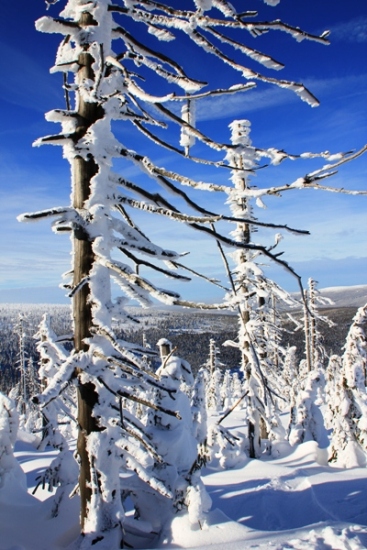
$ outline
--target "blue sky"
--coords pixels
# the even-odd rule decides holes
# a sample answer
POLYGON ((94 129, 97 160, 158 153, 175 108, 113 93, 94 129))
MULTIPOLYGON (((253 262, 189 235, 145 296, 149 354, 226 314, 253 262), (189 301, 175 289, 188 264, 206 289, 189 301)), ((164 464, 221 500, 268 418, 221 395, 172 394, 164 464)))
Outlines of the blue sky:
MULTIPOLYGON (((1 104, 0 149, 0 302, 64 302, 64 292, 58 289, 62 273, 70 268, 70 242, 67 236, 53 235, 48 222, 21 224, 15 220, 19 213, 68 204, 70 191, 69 167, 58 147, 32 148, 32 142, 39 137, 54 132, 56 127, 44 120, 44 112, 64 106, 60 74, 49 75, 60 36, 36 33, 34 21, 46 13, 44 0, 4 2, 0 24, 1 66, 0 94, 1 104)), ((275 147, 297 153, 305 151, 346 151, 362 147, 367 141, 367 5, 363 0, 334 0, 282 0, 276 8, 267 7, 261 0, 248 0, 244 9, 258 9, 261 20, 279 19, 313 33, 329 29, 331 45, 326 46, 306 41, 298 43, 289 36, 274 32, 252 41, 244 35, 248 44, 271 55, 286 65, 280 74, 266 70, 266 74, 304 82, 320 101, 320 107, 312 109, 289 91, 259 84, 256 90, 236 96, 207 100, 198 109, 198 123, 205 132, 224 141, 229 141, 228 123, 233 119, 248 118, 252 124, 252 142, 257 147, 275 147)), ((285 193, 282 197, 265 200, 268 210, 255 209, 259 220, 283 223, 311 231, 310 237, 295 237, 285 234, 281 246, 286 260, 295 268, 305 281, 311 276, 318 280, 320 287, 367 284, 367 196, 353 197, 310 190, 285 193)), ((191 264, 220 277, 223 273, 216 250, 199 236, 193 240, 189 233, 173 233, 163 224, 149 219, 144 222, 158 243, 168 248, 191 251, 191 264)), ((214 61, 196 50, 194 46, 185 44, 174 52, 191 76, 212 75, 217 85, 240 83, 242 78, 225 67, 218 68, 214 61)), ((352 189, 366 189, 367 155, 343 167, 328 184, 352 189)), ((276 169, 263 170, 256 179, 256 185, 288 183, 310 171, 310 164, 286 162, 276 169)), ((124 126, 116 126, 118 137, 127 145, 141 150, 168 168, 177 168, 177 159, 166 151, 158 152, 124 126)), ((296 289, 296 282, 282 270, 271 266, 265 272, 290 291, 296 289)), ((219 294, 196 283, 187 288, 188 296, 207 300, 219 298, 219 294)), ((211 196, 207 199, 209 207, 220 208, 223 197, 211 196)), ((272 242, 272 232, 256 234, 256 242, 272 242)), ((195 178, 208 181, 208 176, 201 167, 195 167, 195 178)), ((217 183, 227 175, 217 171, 209 176, 217 183)), ((56 16, 65 2, 60 2, 49 11, 56 16)), ((129 177, 140 177, 129 168, 129 177)))

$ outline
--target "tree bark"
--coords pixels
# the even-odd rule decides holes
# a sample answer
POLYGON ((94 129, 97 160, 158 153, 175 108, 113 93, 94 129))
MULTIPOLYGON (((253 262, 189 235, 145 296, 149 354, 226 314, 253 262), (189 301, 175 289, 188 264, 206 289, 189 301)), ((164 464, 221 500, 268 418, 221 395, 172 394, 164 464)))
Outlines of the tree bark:
MULTIPOLYGON (((78 418, 79 430, 77 446, 80 462, 79 486, 81 501, 81 528, 83 533, 84 523, 88 513, 88 505, 91 499, 91 491, 90 487, 91 475, 90 460, 87 449, 87 438, 90 433, 100 430, 98 423, 93 414, 94 407, 98 402, 98 394, 93 383, 83 383, 79 381, 78 390, 78 418)), ((74 346, 76 353, 89 350, 86 340, 91 336, 92 316, 92 305, 90 301, 90 288, 87 282, 75 294, 73 298, 74 346)), ((74 160, 72 165, 73 185, 72 204, 75 209, 82 212, 86 200, 90 197, 91 189, 91 180, 98 171, 98 166, 93 159, 86 160, 77 156, 74 160)), ((73 287, 77 285, 90 274, 94 261, 94 257, 91 240, 83 227, 76 226, 73 233, 73 287)), ((101 109, 96 102, 87 102, 77 93, 78 126, 76 132, 77 139, 80 139, 101 116, 101 109)), ((85 52, 80 55, 78 61, 79 67, 77 80, 80 85, 84 79, 94 79, 94 74, 92 68, 93 59, 89 53, 85 52)), ((82 13, 79 25, 84 26, 94 24, 91 14, 82 13)))

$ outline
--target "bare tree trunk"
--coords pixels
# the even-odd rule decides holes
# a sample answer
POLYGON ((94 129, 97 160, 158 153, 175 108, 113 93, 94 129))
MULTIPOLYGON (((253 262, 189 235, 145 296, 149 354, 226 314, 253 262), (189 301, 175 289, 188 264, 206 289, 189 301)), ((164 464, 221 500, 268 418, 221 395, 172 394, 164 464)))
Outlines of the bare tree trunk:
POLYGON ((315 281, 310 278, 309 285, 309 308, 312 315, 310 319, 310 355, 312 362, 314 369, 318 361, 317 342, 317 334, 316 319, 315 314, 316 314, 315 291, 315 281))
MULTIPOLYGON (((91 491, 90 487, 91 475, 90 461, 86 446, 87 436, 92 432, 100 430, 92 411, 99 400, 95 387, 92 383, 78 384, 78 418, 79 430, 77 446, 80 462, 79 486, 81 499, 81 524, 82 532, 87 513, 89 503, 91 499, 91 491)), ((89 300, 90 291, 89 284, 85 283, 73 297, 74 344, 75 352, 87 351, 88 347, 85 339, 91 336, 92 317, 91 304, 89 300)), ((73 237, 73 287, 79 285, 89 274, 93 266, 94 258, 91 240, 82 227, 75 227, 73 237)), ((72 168, 74 181, 72 201, 73 207, 79 211, 84 208, 85 201, 89 198, 91 190, 91 179, 98 171, 98 167, 93 159, 86 160, 81 157, 75 157, 72 168)), ((78 124, 77 135, 78 140, 85 134, 90 126, 102 115, 98 103, 85 102, 79 93, 77 99, 78 124)), ((79 56, 78 82, 81 83, 85 79, 94 79, 92 68, 93 59, 87 51, 79 56)), ((94 21, 89 13, 83 13, 79 22, 80 26, 91 25, 94 21)))
POLYGON ((309 373, 312 369, 312 358, 311 353, 310 334, 309 311, 305 304, 309 302, 307 290, 305 290, 304 319, 305 346, 306 356, 307 370, 309 373))

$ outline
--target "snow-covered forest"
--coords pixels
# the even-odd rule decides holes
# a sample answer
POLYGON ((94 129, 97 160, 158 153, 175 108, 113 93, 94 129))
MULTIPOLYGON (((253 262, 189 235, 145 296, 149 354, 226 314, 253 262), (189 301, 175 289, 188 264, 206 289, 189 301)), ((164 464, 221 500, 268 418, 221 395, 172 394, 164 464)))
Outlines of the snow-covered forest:
MULTIPOLYGON (((328 181, 367 151, 367 146, 343 151, 289 151, 276 147, 254 145, 250 121, 244 116, 211 136, 196 120, 195 112, 203 99, 245 93, 259 85, 291 92, 311 107, 318 107, 318 100, 304 84, 278 75, 284 64, 249 44, 246 37, 260 40, 266 34, 286 33, 292 43, 306 41, 327 46, 329 31, 314 34, 279 19, 262 21, 257 12, 223 0, 196 0, 176 8, 176 2, 91 0, 45 0, 50 13, 36 21, 37 31, 62 36, 51 73, 61 73, 65 102, 46 114, 47 121, 58 124, 57 132, 37 139, 34 146, 59 145, 71 172, 71 203, 21 215, 20 222, 51 221, 54 232, 71 236, 72 268, 63 275, 63 287, 71 299, 70 319, 63 308, 45 309, 40 320, 36 311, 18 312, 16 323, 7 316, 2 318, 4 377, 0 399, 0 517, 3 548, 98 549, 214 546, 229 548, 257 547, 292 548, 362 548, 367 546, 367 520, 363 488, 366 484, 367 446, 367 304, 358 304, 341 336, 331 342, 335 324, 324 309, 332 304, 318 289, 314 278, 304 282, 279 248, 288 234, 307 236, 308 230, 260 219, 268 198, 310 190, 366 196, 367 191, 336 187, 328 181), (219 279, 190 260, 190 250, 179 250, 181 231, 190 232, 193 249, 196 235, 204 236, 224 275, 219 279), (283 183, 254 183, 255 176, 290 162, 299 163, 299 176, 283 183), (221 288, 222 299, 214 303, 191 300, 184 292, 195 280, 221 288), (138 315, 128 307, 131 301, 151 313, 153 307, 163 303, 172 329, 164 326, 164 313, 152 329, 146 317, 138 334, 138 315), (266 275, 266 263, 280 267, 298 282, 299 296, 292 296, 266 275), (175 235, 178 250, 172 250, 145 229, 147 215, 175 235), (202 78, 184 52, 189 47, 217 63, 202 78), (199 341, 195 357, 186 351, 195 348, 200 332, 188 330, 193 318, 210 337, 199 341), (174 171, 164 167, 164 152, 177 158, 174 171), (195 310, 174 324, 176 307, 195 310), (217 82, 223 66, 230 71, 232 80, 217 82), (157 152, 148 158, 145 144, 153 144, 157 152), (208 312, 198 322, 197 310, 208 312), (217 196, 209 208, 207 195, 217 196), (119 124, 130 130, 120 133, 119 124), (221 329, 213 330, 218 319, 221 329)), ((279 0, 263 0, 276 11, 279 0)))
MULTIPOLYGON (((139 548, 167 547, 228 548, 309 548, 362 549, 367 545, 367 513, 365 499, 367 480, 365 438, 355 437, 363 431, 363 393, 359 395, 358 386, 365 389, 367 320, 365 307, 353 308, 354 318, 350 324, 350 308, 331 309, 321 309, 319 320, 327 313, 344 326, 349 325, 347 337, 337 347, 339 354, 327 352, 320 341, 311 372, 307 370, 304 325, 299 345, 300 359, 294 346, 280 347, 277 371, 272 374, 281 381, 275 409, 279 423, 270 435, 263 429, 255 458, 250 458, 251 451, 249 386, 243 372, 226 364, 222 353, 226 348, 218 344, 228 335, 227 323, 235 321, 233 316, 218 315, 216 320, 196 312, 182 312, 173 317, 171 325, 161 317, 167 310, 141 316, 142 328, 133 327, 146 348, 146 369, 155 371, 161 379, 178 380, 183 393, 186 429, 166 426, 167 443, 178 445, 179 452, 184 455, 188 452, 188 429, 194 442, 204 484, 206 506, 211 508, 198 519, 196 506, 203 506, 203 493, 199 502, 194 498, 194 519, 182 508, 176 511, 171 521, 159 533, 151 526, 149 508, 144 522, 136 512, 136 472, 121 472, 125 514, 125 546, 139 548), (167 338, 162 337, 153 347, 145 340, 150 326, 154 328, 152 334, 184 333, 188 351, 204 333, 212 336, 202 364, 191 365, 179 356, 167 338)), ((52 404, 41 410, 32 400, 55 370, 62 354, 63 329, 70 329, 69 308, 52 306, 42 319, 42 311, 47 306, 8 306, 1 312, 1 357, 12 356, 14 380, 6 376, 7 369, 1 367, 2 382, 7 381, 7 391, 1 394, 0 528, 2 535, 0 548, 44 549, 74 548, 79 521, 78 470, 75 451, 77 433, 75 384, 70 384, 52 404)), ((149 425, 152 418, 143 400, 130 403, 124 400, 126 418, 134 421, 135 428, 149 425)), ((299 310, 289 315, 301 319, 303 313, 299 310)), ((348 288, 340 289, 348 303, 348 288)), ((315 333, 321 341, 321 330, 315 333)), ((165 453, 172 460, 172 452, 165 453)))

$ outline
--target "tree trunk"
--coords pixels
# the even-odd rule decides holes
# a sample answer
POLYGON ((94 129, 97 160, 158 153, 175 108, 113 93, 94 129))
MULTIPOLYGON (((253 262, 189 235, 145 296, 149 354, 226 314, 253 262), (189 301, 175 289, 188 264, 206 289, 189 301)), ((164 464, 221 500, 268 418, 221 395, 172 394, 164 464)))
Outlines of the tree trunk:
POLYGON ((305 290, 304 319, 305 346, 307 369, 309 373, 312 369, 312 358, 311 353, 310 332, 309 311, 305 304, 310 302, 309 301, 307 290, 305 290))
MULTIPOLYGON (((88 505, 91 499, 91 491, 90 487, 91 475, 90 461, 86 445, 88 435, 92 432, 101 430, 92 412, 99 399, 94 385, 90 383, 83 384, 79 382, 78 391, 78 418, 79 430, 77 448, 80 460, 80 468, 79 483, 81 502, 81 527, 83 532, 84 523, 88 512, 88 505)), ((92 316, 89 284, 85 283, 73 297, 74 345, 76 353, 89 350, 85 339, 91 337, 92 316)), ((94 256, 92 248, 92 243, 88 235, 82 227, 75 227, 73 235, 73 287, 77 286, 89 275, 94 263, 94 256)), ((81 157, 76 157, 73 162, 73 192, 72 201, 73 207, 79 211, 84 208, 85 201, 89 198, 91 190, 91 179, 98 171, 98 167, 93 159, 86 160, 81 157)), ((85 102, 79 93, 77 99, 78 125, 76 133, 78 140, 84 135, 93 123, 101 117, 101 110, 97 103, 85 102)), ((78 84, 85 79, 94 79, 92 68, 93 59, 87 51, 79 56, 78 84)), ((89 13, 83 13, 79 22, 80 26, 93 24, 93 19, 89 13)))

